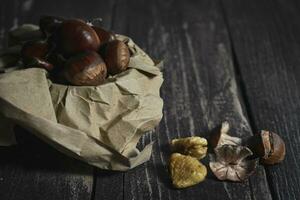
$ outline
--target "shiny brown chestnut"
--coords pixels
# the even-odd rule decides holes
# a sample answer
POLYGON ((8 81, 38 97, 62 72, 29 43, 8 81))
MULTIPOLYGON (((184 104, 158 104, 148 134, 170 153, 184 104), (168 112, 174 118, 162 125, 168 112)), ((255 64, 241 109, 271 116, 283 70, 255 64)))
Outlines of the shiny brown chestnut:
POLYGON ((23 60, 24 65, 28 67, 41 67, 46 69, 50 71, 52 70, 54 66, 46 60, 47 55, 49 51, 49 47, 47 43, 43 41, 30 41, 26 43, 25 43, 22 48, 21 53, 23 60))
POLYGON ((37 67, 45 69, 48 71, 52 71, 54 69, 54 65, 47 61, 43 59, 35 58, 29 58, 25 60, 27 61, 26 62, 25 66, 28 67, 37 67))
POLYGON ((279 163, 284 160, 286 152, 285 145, 285 144, 281 137, 277 134, 269 131, 263 130, 258 134, 257 134, 249 138, 246 142, 246 146, 253 152, 256 157, 260 157, 263 164, 270 164, 270 165, 279 163))
POLYGON ((81 20, 76 19, 72 19, 70 20, 65 20, 61 25, 58 31, 58 38, 57 40, 58 44, 57 44, 61 52, 66 55, 73 55, 80 52, 85 51, 96 51, 98 50, 100 45, 100 41, 96 33, 93 28, 92 28, 83 21, 81 20))
POLYGON ((106 44, 104 56, 104 59, 107 66, 108 73, 112 75, 114 75, 126 70, 128 66, 130 59, 130 54, 129 50, 127 46, 124 42, 118 40, 114 40, 106 44))
POLYGON ((102 28, 97 26, 92 26, 93 30, 94 29, 98 36, 100 41, 101 46, 102 45, 108 42, 115 40, 116 38, 114 34, 115 33, 113 33, 102 28))
POLYGON ((47 43, 43 41, 29 41, 24 44, 21 51, 21 55, 24 57, 30 57, 45 58, 49 50, 49 47, 47 43))
POLYGON ((77 55, 74 57, 70 58, 67 62, 65 66, 64 73, 66 79, 71 83, 78 86, 96 86, 104 82, 105 79, 107 75, 107 70, 106 65, 100 55, 93 51, 87 51, 77 55))
POLYGON ((51 16, 44 16, 40 18, 39 25, 41 32, 47 37, 51 35, 52 33, 56 31, 65 19, 63 17, 51 16))

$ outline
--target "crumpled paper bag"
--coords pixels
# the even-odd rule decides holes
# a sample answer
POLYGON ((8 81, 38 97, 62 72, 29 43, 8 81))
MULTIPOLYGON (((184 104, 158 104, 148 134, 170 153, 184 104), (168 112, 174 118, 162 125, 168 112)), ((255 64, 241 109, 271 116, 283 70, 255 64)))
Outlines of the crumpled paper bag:
POLYGON ((51 82, 46 71, 38 68, 33 68, 17 70, 0 75, 0 145, 5 146, 16 144, 13 128, 14 125, 19 125, 28 130, 41 139, 61 152, 102 169, 125 171, 143 163, 151 158, 152 143, 148 144, 141 152, 136 148, 137 143, 142 135, 147 131, 154 129, 159 123, 162 117, 163 102, 160 97, 159 92, 163 79, 159 64, 157 64, 129 38, 118 34, 116 38, 127 43, 132 54, 128 70, 120 74, 108 78, 104 84, 97 86, 70 86, 58 84, 51 82))

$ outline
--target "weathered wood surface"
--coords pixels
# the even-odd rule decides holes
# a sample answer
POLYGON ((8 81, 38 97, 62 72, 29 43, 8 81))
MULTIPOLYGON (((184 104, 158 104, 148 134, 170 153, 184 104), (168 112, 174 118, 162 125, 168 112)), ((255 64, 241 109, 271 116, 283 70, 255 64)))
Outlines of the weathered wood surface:
POLYGON ((224 120, 228 120, 233 126, 232 134, 242 136, 250 136, 251 132, 238 94, 238 90, 236 86, 234 70, 232 63, 230 45, 219 2, 210 0, 206 1, 157 1, 149 3, 148 1, 119 1, 116 8, 113 27, 115 31, 129 35, 151 55, 155 58, 163 57, 165 61, 164 76, 165 80, 161 93, 165 103, 164 110, 164 117, 160 125, 155 132, 144 138, 141 145, 154 140, 156 142, 151 161, 140 167, 124 174, 124 199, 200 199, 253 199, 271 199, 264 171, 261 166, 257 172, 250 180, 243 183, 233 183, 216 181, 210 173, 206 181, 194 187, 183 190, 175 190, 171 187, 167 171, 167 164, 169 156, 168 144, 172 138, 194 135, 208 136, 210 131, 224 120), (146 16, 140 19, 139 16, 146 16))
MULTIPOLYGON (((20 135, 24 142, 19 146, 7 149, 0 148, 0 199, 20 200, 25 199, 81 199, 204 199, 297 199, 300 192, 300 173, 297 160, 300 152, 299 137, 300 86, 299 82, 300 72, 299 67, 299 46, 300 18, 298 2, 274 1, 249 1, 205 0, 177 1, 173 0, 161 1, 132 0, 96 1, 87 2, 81 1, 36 1, 30 0, 16 1, 3 0, 0 5, 0 48, 3 44, 7 31, 12 27, 25 23, 37 23, 41 14, 48 14, 89 19, 96 17, 102 17, 104 27, 110 28, 116 32, 130 36, 153 57, 158 59, 163 58, 165 62, 164 75, 165 80, 161 92, 165 103, 164 116, 159 127, 141 139, 139 146, 143 146, 151 141, 155 141, 153 153, 150 161, 126 173, 110 172, 99 170, 63 155, 28 134, 20 135), (193 135, 208 136, 212 130, 224 120, 228 120, 232 125, 231 134, 245 137, 250 136, 253 130, 268 129, 278 132, 287 142, 287 157, 283 164, 265 168, 261 166, 249 180, 242 183, 223 182, 216 180, 210 171, 205 182, 184 190, 175 190, 171 186, 167 170, 167 164, 170 152, 168 146, 171 139, 193 135)), ((208 157, 202 161, 207 165, 208 157)))
MULTIPOLYGON (((77 199, 84 200, 90 200, 93 196, 93 167, 76 160, 68 158, 55 150, 36 139, 26 136, 28 133, 21 132, 25 134, 25 143, 9 149, 1 148, 0 152, 1 156, 0 175, 0 200, 10 199, 15 200, 36 200, 40 199, 51 200, 73 200, 77 199)), ((93 4, 83 3, 79 1, 63 1, 57 0, 45 2, 46 1, 34 1, 30 0, 24 1, 14 1, 6 0, 0 2, 0 20, 1 24, 0 29, 0 44, 3 45, 7 33, 10 28, 15 27, 24 23, 33 23, 37 24, 40 16, 48 14, 53 15, 91 19, 97 17, 103 18, 103 26, 109 28, 111 24, 111 14, 114 2, 107 3, 105 7, 101 6, 101 2, 95 1, 93 4)))
POLYGON ((41 199, 49 200, 60 199, 81 199, 86 200, 91 199, 92 185, 92 168, 86 164, 70 158, 60 153, 23 130, 19 129, 17 138, 22 142, 18 146, 9 148, 2 148, 1 146, 0 153, 1 158, 0 165, 0 199, 6 200, 10 199, 14 200, 41 199))
POLYGON ((232 41, 243 86, 244 93, 251 118, 251 124, 254 130, 269 129, 281 135, 286 143, 287 152, 285 161, 281 164, 276 166, 266 167, 269 182, 272 194, 274 199, 299 199, 300 193, 300 169, 299 165, 300 153, 300 61, 300 23, 299 2, 279 0, 271 1, 231 1, 223 0, 224 6, 226 11, 229 27, 232 37, 232 41))

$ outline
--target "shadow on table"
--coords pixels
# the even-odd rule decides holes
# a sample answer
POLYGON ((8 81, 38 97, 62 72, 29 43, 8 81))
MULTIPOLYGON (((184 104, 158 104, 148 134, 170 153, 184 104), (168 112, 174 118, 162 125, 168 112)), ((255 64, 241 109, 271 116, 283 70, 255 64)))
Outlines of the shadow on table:
POLYGON ((92 167, 85 163, 65 155, 50 146, 33 135, 27 131, 20 127, 15 127, 16 136, 18 144, 14 146, 6 147, 0 147, 0 167, 8 166, 12 167, 21 168, 31 171, 58 172, 57 173, 83 174, 88 174, 92 171, 92 167))
POLYGON ((172 187, 172 182, 169 173, 168 168, 168 164, 169 160, 168 160, 171 154, 172 153, 170 149, 169 144, 167 144, 167 143, 160 146, 160 150, 162 151, 164 159, 165 158, 167 158, 166 163, 164 163, 160 162, 155 164, 153 163, 150 164, 151 166, 152 164, 155 169, 159 180, 166 188, 170 189, 174 189, 173 185, 172 187))

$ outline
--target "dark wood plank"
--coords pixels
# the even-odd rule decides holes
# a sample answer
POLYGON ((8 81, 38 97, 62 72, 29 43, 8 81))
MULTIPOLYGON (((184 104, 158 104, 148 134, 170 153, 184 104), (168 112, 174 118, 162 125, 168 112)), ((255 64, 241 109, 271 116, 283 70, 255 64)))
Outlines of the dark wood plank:
MULTIPOLYGON (((62 200, 73 199, 88 200, 92 198, 94 194, 93 190, 106 191, 105 195, 109 195, 109 188, 113 188, 115 179, 106 174, 100 173, 97 188, 94 188, 93 181, 94 168, 79 161, 75 160, 63 155, 42 142, 34 138, 29 133, 25 133, 24 143, 12 148, 1 148, 0 152, 1 156, 0 171, 0 199, 10 199, 14 200, 29 199, 62 200)), ((5 37, 9 29, 25 23, 38 23, 40 15, 54 15, 87 19, 98 17, 103 18, 103 27, 110 28, 112 20, 112 12, 114 5, 114 1, 107 2, 101 1, 95 1, 87 3, 80 1, 62 1, 58 0, 52 1, 13 1, 5 0, 0 7, 1 12, 0 17, 1 26, 0 27, 0 37, 1 47, 5 42, 5 37)), ((122 188, 116 187, 121 191, 120 193, 124 192, 122 188)))
POLYGON ((94 190, 94 194, 93 199, 96 200, 104 200, 108 199, 119 200, 123 200, 124 192, 123 182, 124 173, 123 172, 105 171, 101 170, 97 170, 95 174, 95 179, 94 185, 95 183, 94 190))
MULTIPOLYGON (((206 181, 196 186, 183 190, 175 190, 171 186, 167 170, 167 165, 169 154, 168 144, 172 138, 194 135, 208 136, 210 131, 224 120, 228 120, 232 125, 232 131, 233 135, 246 136, 252 135, 237 88, 234 69, 232 64, 231 49, 221 10, 219 6, 219 1, 205 0, 203 1, 150 1, 119 1, 116 8, 113 26, 116 32, 128 35, 155 58, 165 58, 164 76, 165 80, 161 93, 165 102, 163 120, 155 132, 144 137, 141 142, 141 146, 151 141, 156 141, 151 161, 139 167, 124 174, 124 199, 251 199, 271 199, 264 170, 261 166, 250 180, 243 183, 218 182, 210 173, 206 181)), ((208 158, 203 161, 208 164, 208 158)))
POLYGON ((300 152, 300 78, 300 61, 299 57, 300 49, 300 23, 299 2, 295 1, 260 1, 256 0, 250 1, 230 1, 224 0, 223 2, 228 20, 229 28, 231 35, 242 82, 244 87, 244 95, 248 101, 249 111, 251 117, 251 121, 255 131, 262 129, 267 129, 276 132, 282 136, 286 143, 286 158, 283 163, 275 166, 266 167, 268 177, 272 194, 274 199, 299 199, 300 193, 300 170, 299 166, 300 152))
POLYGON ((53 200, 58 199, 67 200, 80 199, 87 200, 91 198, 93 180, 92 175, 92 168, 86 164, 68 157, 55 150, 29 133, 19 128, 17 137, 20 142, 19 146, 9 147, 1 147, 0 152, 1 157, 0 166, 0 199, 22 200, 29 199, 40 200, 38 199, 53 200))

